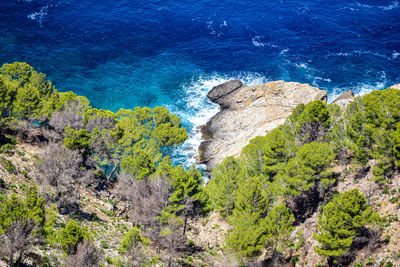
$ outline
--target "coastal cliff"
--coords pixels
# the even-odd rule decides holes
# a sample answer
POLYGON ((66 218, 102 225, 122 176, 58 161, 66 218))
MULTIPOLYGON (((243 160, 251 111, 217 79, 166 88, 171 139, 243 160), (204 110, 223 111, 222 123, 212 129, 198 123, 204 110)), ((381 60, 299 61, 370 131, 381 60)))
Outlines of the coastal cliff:
POLYGON ((246 146, 251 139, 257 136, 263 136, 273 129, 282 124, 296 106, 302 103, 306 104, 314 100, 322 100, 326 102, 327 98, 327 92, 312 86, 295 82, 275 81, 263 84, 247 86, 238 80, 232 80, 213 88, 208 94, 208 98, 212 101, 220 105, 220 111, 205 125, 201 128, 203 140, 199 148, 198 161, 206 164, 208 170, 212 169, 227 156, 238 156, 244 146, 246 146))
POLYGON ((246 266, 399 266, 400 223, 398 216, 400 208, 400 85, 355 97, 352 91, 347 91, 328 104, 326 92, 306 84, 279 81, 251 86, 235 80, 216 86, 207 96, 220 106, 220 112, 203 127, 203 156, 208 155, 208 169, 227 156, 212 171, 212 178, 205 184, 200 171, 173 164, 168 155, 162 157, 166 147, 180 145, 188 136, 178 117, 162 107, 126 109, 115 112, 93 108, 88 99, 70 92, 59 92, 39 73, 26 63, 17 62, 0 67, 0 91, 4 96, 0 102, 4 116, 0 122, 0 238, 0 266, 246 266), (30 99, 31 92, 39 97, 30 99))

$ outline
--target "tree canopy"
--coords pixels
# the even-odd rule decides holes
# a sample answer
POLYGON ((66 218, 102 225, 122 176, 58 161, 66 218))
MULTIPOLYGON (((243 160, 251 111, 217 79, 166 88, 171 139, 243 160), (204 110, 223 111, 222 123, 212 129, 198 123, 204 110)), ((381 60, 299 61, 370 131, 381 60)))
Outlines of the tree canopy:
POLYGON ((316 252, 321 255, 327 257, 330 262, 343 256, 348 253, 355 237, 361 234, 361 232, 366 225, 377 220, 377 214, 373 212, 369 206, 365 197, 358 189, 353 189, 337 196, 325 206, 319 219, 318 232, 314 237, 320 244, 320 246, 315 248, 316 252))

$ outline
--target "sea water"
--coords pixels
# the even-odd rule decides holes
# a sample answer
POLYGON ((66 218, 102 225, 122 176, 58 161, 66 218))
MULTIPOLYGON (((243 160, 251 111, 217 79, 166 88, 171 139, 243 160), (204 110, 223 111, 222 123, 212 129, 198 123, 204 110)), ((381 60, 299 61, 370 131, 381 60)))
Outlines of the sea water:
POLYGON ((346 90, 352 90, 357 94, 364 94, 375 89, 381 89, 400 82, 400 5, 399 1, 309 0, 221 0, 217 1, 203 0, 135 0, 1 0, 0 5, 0 64, 17 61, 27 62, 36 69, 47 74, 48 78, 62 91, 72 90, 77 93, 87 96, 95 107, 116 110, 120 108, 133 108, 137 106, 165 106, 181 117, 190 135, 189 140, 173 152, 175 162, 183 163, 187 167, 195 162, 194 157, 201 138, 198 128, 218 111, 218 107, 207 100, 206 94, 214 86, 233 78, 241 79, 246 84, 262 83, 273 80, 295 81, 309 84, 328 91, 330 100, 346 90))

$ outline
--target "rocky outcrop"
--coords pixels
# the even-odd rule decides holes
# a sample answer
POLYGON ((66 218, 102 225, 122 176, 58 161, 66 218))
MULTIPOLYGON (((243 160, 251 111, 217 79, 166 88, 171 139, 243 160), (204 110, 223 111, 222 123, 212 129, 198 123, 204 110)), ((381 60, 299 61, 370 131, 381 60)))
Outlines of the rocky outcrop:
MULTIPOLYGON (((354 93, 351 91, 346 91, 338 97, 333 101, 332 100, 332 104, 336 104, 343 110, 345 110, 346 106, 353 101, 354 101, 354 93)), ((398 84, 390 86, 390 88, 392 88, 400 90, 400 84, 398 84)))
POLYGON ((214 102, 220 104, 220 112, 210 119, 208 123, 201 128, 204 141, 200 145, 199 150, 198 161, 207 165, 207 169, 210 170, 218 163, 228 156, 238 156, 244 146, 248 144, 249 140, 257 136, 264 136, 268 132, 282 124, 291 113, 294 107, 301 103, 307 103, 318 99, 326 101, 327 96, 327 92, 311 86, 307 84, 302 84, 294 82, 275 81, 265 84, 246 86, 237 80, 233 80, 215 87, 208 93, 208 97, 214 102))
POLYGON ((331 103, 337 105, 343 110, 345 110, 346 106, 354 100, 354 93, 351 91, 346 91, 338 97, 331 103))
MULTIPOLYGON (((225 96, 234 91, 240 88, 244 85, 241 81, 237 80, 231 80, 215 87, 209 92, 208 91, 207 97, 212 101, 221 105, 221 107, 224 107, 224 96, 225 96)), ((229 101, 227 104, 229 105, 229 101)))
POLYGON ((398 84, 390 86, 390 88, 392 88, 400 90, 400 84, 398 84))

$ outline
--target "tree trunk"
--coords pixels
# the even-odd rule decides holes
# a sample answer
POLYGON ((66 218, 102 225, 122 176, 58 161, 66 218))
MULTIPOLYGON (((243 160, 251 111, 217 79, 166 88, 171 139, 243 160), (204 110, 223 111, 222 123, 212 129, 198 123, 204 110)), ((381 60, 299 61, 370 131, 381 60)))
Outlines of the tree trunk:
POLYGON ((183 234, 184 236, 186 232, 186 230, 188 217, 186 213, 185 215, 184 223, 183 234))
POLYGON ((15 263, 15 266, 20 266, 20 265, 22 261, 22 256, 23 256, 21 252, 15 263))
POLYGON ((333 257, 329 257, 328 260, 328 265, 329 267, 333 267, 334 265, 333 266, 334 262, 334 258, 333 257))
POLYGON ((105 167, 104 174, 105 172, 105 177, 106 175, 109 167, 108 163, 105 167))
POLYGON ((15 252, 10 249, 9 254, 9 258, 7 262, 8 262, 10 266, 15 266, 14 263, 14 258, 15 252))
POLYGON ((115 165, 115 166, 108 177, 107 179, 109 182, 117 170, 119 166, 119 164, 115 165))

